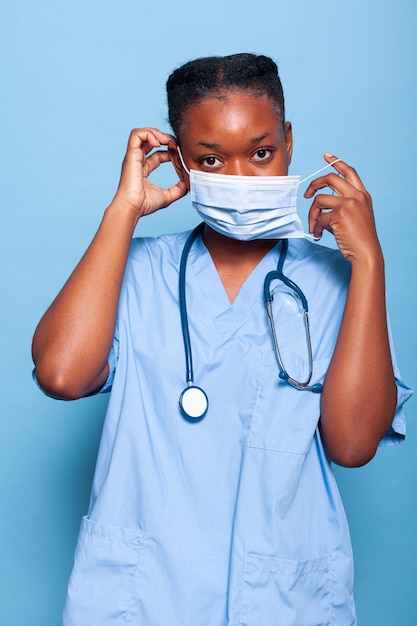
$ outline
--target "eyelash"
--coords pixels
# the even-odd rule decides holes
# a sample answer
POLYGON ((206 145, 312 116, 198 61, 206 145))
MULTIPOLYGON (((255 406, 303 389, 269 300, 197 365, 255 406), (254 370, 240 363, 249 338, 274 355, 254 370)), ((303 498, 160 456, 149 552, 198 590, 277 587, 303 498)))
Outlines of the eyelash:
POLYGON ((199 159, 199 164, 200 162, 203 166, 210 167, 215 167, 219 164, 210 164, 206 162, 210 159, 211 159, 221 162, 219 161, 221 160, 214 156, 209 156, 199 159))
POLYGON ((260 161, 266 161, 272 155, 273 151, 272 149, 266 148, 261 148, 257 150, 256 151, 253 156, 257 155, 260 152, 264 152, 268 154, 263 158, 260 159, 260 161))
MULTIPOLYGON (((206 157, 199 159, 199 163, 204 166, 211 168, 217 167, 221 162, 219 158, 211 155, 206 157), (210 165, 207 161, 210 159, 212 159, 220 163, 211 163, 210 165)), ((255 162, 260 162, 267 161, 272 154, 273 150, 269 148, 258 148, 254 154, 251 158, 252 159, 261 152, 267 153, 264 157, 259 159, 255 159, 254 158, 255 162)))

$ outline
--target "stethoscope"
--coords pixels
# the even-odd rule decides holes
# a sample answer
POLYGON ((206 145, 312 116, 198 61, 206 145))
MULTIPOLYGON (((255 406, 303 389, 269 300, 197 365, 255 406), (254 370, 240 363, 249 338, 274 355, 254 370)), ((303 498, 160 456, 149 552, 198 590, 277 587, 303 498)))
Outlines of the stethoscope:
MULTIPOLYGON (((286 258, 288 247, 288 239, 282 239, 280 255, 276 270, 268 273, 265 278, 264 285, 264 297, 267 313, 270 323, 272 335, 279 371, 279 378, 299 390, 305 390, 320 393, 322 389, 322 383, 310 384, 313 372, 313 362, 308 313, 308 304, 304 294, 297 284, 283 274, 283 266, 286 258), (279 280, 296 293, 302 305, 308 352, 309 370, 307 379, 303 382, 298 381, 289 375, 284 365, 278 344, 272 310, 273 297, 270 286, 273 280, 279 280)), ((179 272, 179 301, 182 331, 186 364, 186 377, 187 385, 182 392, 179 399, 179 406, 184 416, 191 421, 198 421, 204 417, 208 409, 208 396, 202 388, 194 384, 194 378, 186 299, 186 269, 189 252, 193 243, 203 230, 205 223, 201 223, 191 232, 184 246, 181 257, 179 272)))

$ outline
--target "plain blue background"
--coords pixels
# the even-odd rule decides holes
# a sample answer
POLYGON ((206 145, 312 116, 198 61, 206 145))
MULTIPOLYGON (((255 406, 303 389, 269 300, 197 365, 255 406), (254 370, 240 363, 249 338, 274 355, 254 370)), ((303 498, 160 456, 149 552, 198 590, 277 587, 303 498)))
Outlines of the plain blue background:
MULTIPOLYGON (((173 67, 198 56, 246 51, 269 54, 278 62, 286 94, 287 116, 294 124, 295 152, 291 173, 305 176, 322 166, 322 151, 329 150, 355 166, 373 195, 377 224, 386 259, 388 298, 399 363, 406 381, 416 388, 416 208, 415 204, 416 130, 416 3, 412 0, 353 0, 343 4, 326 0, 278 0, 189 2, 122 0, 37 0, 4 0, 0 19, 2 55, 1 140, 1 208, 2 362, 0 486, 1 492, 0 623, 4 626, 57 626, 80 520, 85 513, 107 398, 100 397, 64 404, 44 397, 31 382, 30 342, 34 327, 83 252, 115 190, 130 128, 151 125, 167 129, 164 83, 173 67)), ((381 450, 371 464, 358 470, 336 469, 349 518, 356 560, 356 596, 361 626, 414 626, 417 622, 417 504, 416 403, 414 399, 407 404, 408 438, 401 446, 381 450)), ((183 229, 197 222, 186 199, 141 223, 138 234, 152 234, 183 229)), ((176 178, 167 165, 158 180, 167 184, 176 178)), ((305 220, 309 205, 301 200, 299 211, 305 220)))

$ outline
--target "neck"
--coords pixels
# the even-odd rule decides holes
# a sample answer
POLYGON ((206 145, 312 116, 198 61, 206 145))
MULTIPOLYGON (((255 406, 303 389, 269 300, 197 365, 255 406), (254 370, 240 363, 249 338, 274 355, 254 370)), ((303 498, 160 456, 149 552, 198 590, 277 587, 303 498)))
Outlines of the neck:
POLYGON ((278 240, 270 239, 259 239, 251 241, 242 241, 227 237, 218 233, 206 225, 203 231, 203 240, 213 260, 215 266, 231 303, 234 301, 241 287, 253 270, 267 253, 275 246, 278 240))
POLYGON ((202 236, 205 244, 214 260, 215 258, 230 263, 234 263, 238 266, 250 263, 251 259, 258 258, 258 261, 270 251, 277 243, 277 239, 257 239, 249 241, 243 241, 231 238, 221 234, 215 231, 205 224, 202 236))

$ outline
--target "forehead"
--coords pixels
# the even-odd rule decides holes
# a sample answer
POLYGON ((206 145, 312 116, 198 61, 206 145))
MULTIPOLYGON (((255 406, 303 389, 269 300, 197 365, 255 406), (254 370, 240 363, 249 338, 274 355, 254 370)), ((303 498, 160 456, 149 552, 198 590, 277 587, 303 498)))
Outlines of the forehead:
POLYGON ((232 90, 213 93, 186 109, 180 131, 180 141, 194 142, 199 141, 216 142, 219 138, 234 134, 257 136, 280 132, 284 126, 278 104, 269 96, 265 94, 260 95, 247 90, 232 90))

